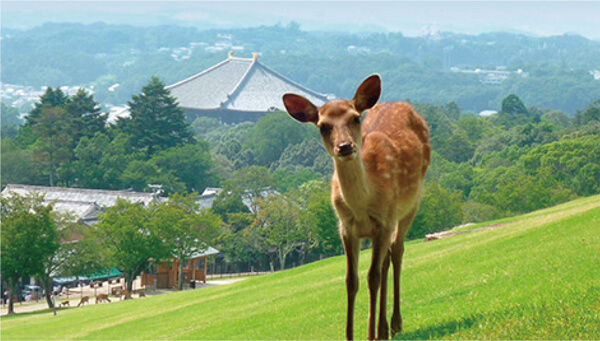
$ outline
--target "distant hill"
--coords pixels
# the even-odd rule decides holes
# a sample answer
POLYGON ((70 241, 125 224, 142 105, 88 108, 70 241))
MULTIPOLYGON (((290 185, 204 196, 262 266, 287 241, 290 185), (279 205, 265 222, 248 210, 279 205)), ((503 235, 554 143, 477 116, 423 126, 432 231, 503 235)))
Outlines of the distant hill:
MULTIPOLYGON (((600 339, 600 278, 597 273, 600 260, 600 196, 594 196, 518 217, 469 227, 473 229, 485 226, 490 228, 426 243, 418 241, 410 243, 406 248, 402 280, 402 308, 405 331, 398 339, 600 339)), ((342 339, 344 334, 345 308, 345 262, 343 257, 335 257, 294 269, 249 279, 227 286, 213 287, 128 301, 59 310, 56 317, 49 312, 2 317, 2 337, 8 339, 221 339, 277 339, 281 340, 342 339)), ((368 301, 366 277, 371 251, 363 251, 360 260, 361 287, 357 299, 356 320, 356 337, 366 339, 368 301)))
POLYGON ((255 27, 243 29, 200 31, 196 28, 173 26, 137 27, 127 25, 50 23, 26 31, 8 30, 2 31, 2 83, 37 86, 94 86, 95 98, 105 104, 124 105, 152 75, 158 75, 167 85, 186 78, 224 59, 231 49, 236 55, 250 57, 250 52, 258 52, 262 62, 286 76, 317 91, 343 97, 351 96, 355 85, 367 75, 377 71, 383 75, 385 100, 407 99, 436 104, 455 102, 463 109, 474 111, 499 108, 501 100, 510 93, 516 93, 529 106, 561 110, 571 114, 595 100, 600 92, 600 80, 594 79, 593 70, 600 70, 600 42, 569 34, 543 38, 500 32, 483 34, 476 36, 443 32, 420 37, 406 37, 399 33, 350 34, 335 32, 303 32, 297 24, 255 27))

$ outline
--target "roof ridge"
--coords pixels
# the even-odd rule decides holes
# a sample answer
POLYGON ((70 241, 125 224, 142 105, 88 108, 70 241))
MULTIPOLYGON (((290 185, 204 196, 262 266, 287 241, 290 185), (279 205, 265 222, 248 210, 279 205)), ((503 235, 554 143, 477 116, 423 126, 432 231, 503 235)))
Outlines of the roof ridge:
POLYGON ((200 72, 185 79, 170 85, 166 86, 165 85, 165 89, 170 89, 175 87, 193 80, 207 73, 212 71, 217 68, 235 59, 242 59, 240 58, 232 57, 226 59, 211 67, 200 72))
POLYGON ((298 83, 283 75, 276 71, 261 63, 257 62, 257 64, 268 72, 269 72, 280 78, 284 79, 284 80, 293 84, 301 89, 306 92, 314 96, 319 97, 323 97, 326 103, 328 98, 326 94, 319 93, 304 86, 298 83))
POLYGON ((55 187, 35 185, 15 184, 7 184, 5 189, 8 190, 12 188, 18 188, 27 189, 34 190, 32 189, 58 192, 56 191, 79 192, 91 192, 113 194, 115 195, 118 194, 138 195, 145 196, 152 196, 152 193, 138 192, 129 191, 125 190, 117 190, 95 189, 82 188, 60 187, 55 187))
POLYGON ((97 205, 96 201, 77 200, 73 200, 58 198, 56 199, 45 199, 48 201, 59 203, 64 203, 81 204, 92 205, 96 204, 97 205))
MULTIPOLYGON (((242 76, 241 78, 231 91, 227 95, 225 100, 220 102, 220 106, 223 107, 224 104, 230 101, 230 100, 238 89, 240 88, 242 83, 246 80, 250 72, 253 68, 258 62, 256 58, 252 58, 249 66, 246 71, 242 76)), ((250 58, 239 58, 237 59, 243 60, 247 60, 250 58)), ((235 58, 236 57, 232 57, 231 59, 235 58)))

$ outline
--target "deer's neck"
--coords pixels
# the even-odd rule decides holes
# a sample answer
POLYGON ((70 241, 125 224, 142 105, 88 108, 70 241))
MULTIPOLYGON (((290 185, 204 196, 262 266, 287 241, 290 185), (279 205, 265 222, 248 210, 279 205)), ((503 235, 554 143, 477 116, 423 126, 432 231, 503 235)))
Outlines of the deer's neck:
POLYGON ((369 188, 363 163, 359 153, 356 158, 350 161, 343 161, 335 160, 334 164, 341 192, 344 200, 350 208, 355 214, 359 215, 366 210, 369 194, 369 188))

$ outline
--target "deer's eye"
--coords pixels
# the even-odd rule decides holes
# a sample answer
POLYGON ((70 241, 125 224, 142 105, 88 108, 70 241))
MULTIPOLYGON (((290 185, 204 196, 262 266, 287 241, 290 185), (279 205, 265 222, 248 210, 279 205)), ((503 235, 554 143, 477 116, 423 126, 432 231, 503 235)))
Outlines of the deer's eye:
POLYGON ((322 134, 329 134, 331 132, 332 128, 332 127, 326 124, 321 124, 319 128, 320 128, 321 135, 322 134))
POLYGON ((360 125, 361 123, 360 117, 355 117, 354 120, 354 124, 360 125))

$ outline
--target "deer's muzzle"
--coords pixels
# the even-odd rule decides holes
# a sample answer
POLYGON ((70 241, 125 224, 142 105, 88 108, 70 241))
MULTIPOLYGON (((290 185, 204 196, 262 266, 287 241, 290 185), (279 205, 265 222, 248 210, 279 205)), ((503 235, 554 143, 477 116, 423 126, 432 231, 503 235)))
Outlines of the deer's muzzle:
POLYGON ((336 148, 336 154, 341 157, 346 157, 353 154, 354 152, 354 144, 351 142, 345 142, 338 144, 336 148))

